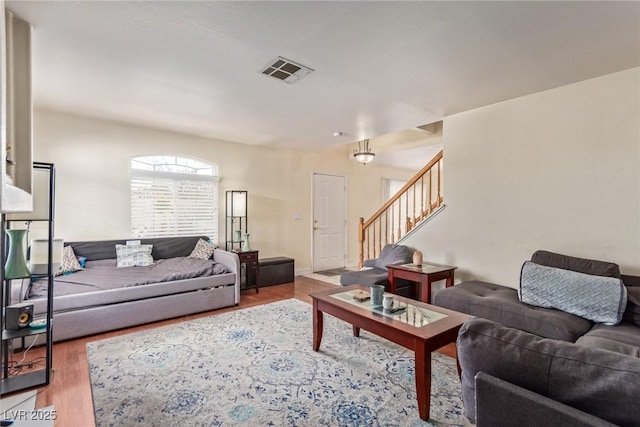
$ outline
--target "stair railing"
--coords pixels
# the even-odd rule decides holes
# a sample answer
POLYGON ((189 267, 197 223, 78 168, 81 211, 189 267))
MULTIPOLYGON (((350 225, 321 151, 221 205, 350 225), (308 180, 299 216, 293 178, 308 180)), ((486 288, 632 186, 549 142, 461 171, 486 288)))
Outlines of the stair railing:
POLYGON ((386 243, 395 243, 435 212, 443 204, 442 187, 442 178, 443 154, 441 150, 434 158, 411 178, 404 186, 367 220, 360 217, 358 238, 360 246, 359 261, 359 267, 362 268, 365 259, 376 258, 386 243))

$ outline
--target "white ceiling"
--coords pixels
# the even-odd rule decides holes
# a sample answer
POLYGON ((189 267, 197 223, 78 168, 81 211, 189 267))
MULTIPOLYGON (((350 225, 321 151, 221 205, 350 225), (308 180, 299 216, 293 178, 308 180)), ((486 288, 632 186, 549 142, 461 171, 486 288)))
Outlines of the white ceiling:
POLYGON ((640 2, 413 2, 317 1, 313 2, 113 1, 6 1, 5 6, 33 25, 34 106, 55 109, 236 142, 315 150, 400 131, 441 120, 444 116, 504 100, 630 68, 640 66, 640 2), (316 70, 292 85, 259 74, 261 68, 279 55, 316 70), (345 136, 333 137, 333 131, 343 131, 345 136))

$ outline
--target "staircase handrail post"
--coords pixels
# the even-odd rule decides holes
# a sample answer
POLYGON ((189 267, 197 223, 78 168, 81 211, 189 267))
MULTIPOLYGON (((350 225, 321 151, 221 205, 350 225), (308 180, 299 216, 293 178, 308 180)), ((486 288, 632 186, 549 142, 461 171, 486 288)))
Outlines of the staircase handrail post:
POLYGON ((359 261, 358 265, 359 269, 363 269, 364 259, 364 218, 360 216, 359 223, 358 235, 359 245, 359 261))

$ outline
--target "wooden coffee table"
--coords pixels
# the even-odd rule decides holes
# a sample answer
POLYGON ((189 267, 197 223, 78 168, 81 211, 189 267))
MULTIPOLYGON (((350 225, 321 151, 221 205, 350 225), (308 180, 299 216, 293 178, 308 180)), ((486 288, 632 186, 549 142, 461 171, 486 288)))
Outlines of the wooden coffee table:
POLYGON ((323 330, 323 313, 327 313, 352 325, 354 336, 358 337, 361 328, 398 344, 415 352, 415 369, 417 398, 420 418, 427 421, 430 416, 431 381, 431 352, 455 341, 459 330, 463 323, 472 317, 468 315, 394 295, 394 306, 407 306, 404 310, 394 313, 387 313, 380 307, 372 307, 369 300, 361 302, 353 299, 353 294, 359 290, 369 292, 369 287, 360 285, 352 285, 310 294, 313 301, 313 351, 319 351, 323 330))

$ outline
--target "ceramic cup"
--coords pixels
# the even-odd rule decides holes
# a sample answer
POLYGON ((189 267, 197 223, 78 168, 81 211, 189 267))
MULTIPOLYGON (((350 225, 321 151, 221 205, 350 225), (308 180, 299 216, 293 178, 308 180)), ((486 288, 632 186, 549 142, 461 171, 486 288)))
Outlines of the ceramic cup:
POLYGON ((382 304, 383 300, 383 296, 385 288, 383 285, 372 285, 371 288, 371 305, 375 307, 383 305, 382 304))
POLYGON ((384 309, 387 310, 391 309, 393 305, 393 295, 389 294, 385 295, 384 294, 382 304, 384 309))

